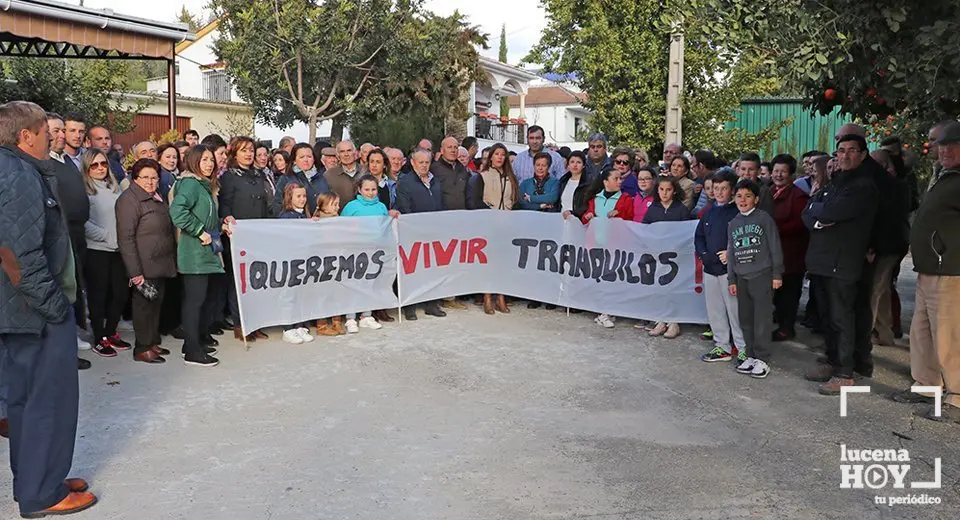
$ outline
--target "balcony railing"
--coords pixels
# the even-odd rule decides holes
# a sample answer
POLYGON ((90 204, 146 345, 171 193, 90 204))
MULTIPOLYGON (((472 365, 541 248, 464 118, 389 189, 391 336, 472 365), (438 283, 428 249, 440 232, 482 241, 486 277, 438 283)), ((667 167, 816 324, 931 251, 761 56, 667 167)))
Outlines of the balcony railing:
POLYGON ((526 132, 527 124, 518 120, 507 120, 486 118, 478 115, 475 128, 476 137, 505 143, 518 144, 526 144, 526 132))

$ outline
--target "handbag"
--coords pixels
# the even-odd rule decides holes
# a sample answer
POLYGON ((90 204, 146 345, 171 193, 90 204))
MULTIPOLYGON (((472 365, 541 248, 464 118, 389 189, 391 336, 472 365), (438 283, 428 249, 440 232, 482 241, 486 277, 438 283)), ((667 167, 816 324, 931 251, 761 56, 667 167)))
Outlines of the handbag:
POLYGON ((152 302, 156 300, 159 296, 159 292, 155 285, 151 281, 145 280, 139 285, 135 285, 135 287, 140 294, 147 300, 152 302))

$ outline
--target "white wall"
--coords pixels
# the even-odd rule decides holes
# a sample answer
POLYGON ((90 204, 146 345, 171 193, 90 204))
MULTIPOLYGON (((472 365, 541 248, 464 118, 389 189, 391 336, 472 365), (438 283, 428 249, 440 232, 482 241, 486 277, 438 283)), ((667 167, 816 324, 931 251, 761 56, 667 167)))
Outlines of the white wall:
MULTIPOLYGON (((575 142, 575 119, 579 117, 584 120, 590 113, 578 105, 569 104, 567 105, 545 105, 530 107, 525 107, 525 119, 528 126, 538 125, 544 128, 546 135, 546 143, 555 143, 561 146, 575 142)), ((520 118, 520 113, 519 107, 510 107, 509 118, 520 118)))

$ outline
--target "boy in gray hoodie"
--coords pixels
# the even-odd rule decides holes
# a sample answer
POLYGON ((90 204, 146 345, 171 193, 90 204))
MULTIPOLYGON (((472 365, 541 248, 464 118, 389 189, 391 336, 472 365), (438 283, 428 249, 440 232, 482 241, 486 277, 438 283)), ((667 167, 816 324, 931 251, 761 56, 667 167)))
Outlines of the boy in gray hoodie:
POLYGON ((745 179, 738 182, 735 189, 735 200, 739 213, 729 222, 727 252, 729 292, 737 297, 740 322, 747 348, 747 359, 737 366, 736 371, 756 378, 765 378, 770 370, 767 362, 769 355, 772 327, 773 291, 781 286, 783 268, 782 251, 778 230, 772 216, 756 207, 759 199, 760 187, 755 181, 745 179))

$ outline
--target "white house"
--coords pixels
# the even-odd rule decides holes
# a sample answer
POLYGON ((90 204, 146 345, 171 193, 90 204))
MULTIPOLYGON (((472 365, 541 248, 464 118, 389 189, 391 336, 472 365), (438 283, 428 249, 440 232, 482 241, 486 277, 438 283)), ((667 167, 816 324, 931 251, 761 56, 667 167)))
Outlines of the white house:
POLYGON ((508 98, 510 118, 520 118, 525 120, 527 126, 537 125, 544 128, 546 142, 560 146, 583 147, 583 143, 577 136, 587 131, 587 117, 592 113, 581 105, 588 95, 570 86, 551 82, 542 79, 530 84, 524 99, 519 96, 512 96, 508 98))

